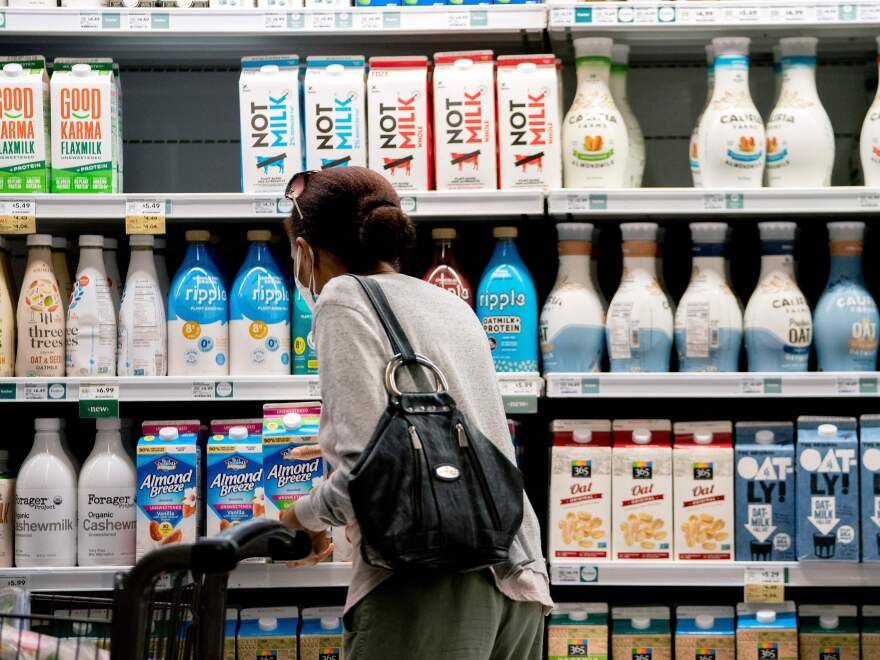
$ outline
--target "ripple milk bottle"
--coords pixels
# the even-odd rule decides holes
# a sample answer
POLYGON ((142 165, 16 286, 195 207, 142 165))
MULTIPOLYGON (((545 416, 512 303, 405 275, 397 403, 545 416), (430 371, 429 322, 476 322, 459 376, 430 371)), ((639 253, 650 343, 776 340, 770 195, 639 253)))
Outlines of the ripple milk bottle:
POLYGON ((365 61, 363 56, 309 56, 306 61, 306 72, 304 80, 304 106, 306 145, 306 169, 319 170, 351 165, 367 167, 367 154, 365 113, 365 61))
POLYGON ((615 44, 612 49, 612 59, 610 81, 610 89, 613 99, 624 119, 629 140, 629 147, 627 169, 627 187, 641 187, 645 166, 646 157, 644 136, 634 113, 629 104, 627 95, 628 59, 630 50, 629 45, 615 44))
MULTIPOLYGON (((877 93, 866 115, 861 128, 860 139, 860 158, 865 185, 875 187, 880 185, 880 86, 878 86, 877 93)), ((880 37, 877 37, 878 49, 880 49, 880 37)), ((880 56, 878 56, 878 63, 880 63, 880 56)))
POLYGON ((698 116, 692 131, 689 146, 689 163, 694 187, 702 187, 702 176, 700 168, 699 137, 699 129, 703 114, 712 97, 714 88, 714 47, 710 44, 705 46, 706 60, 707 84, 707 97, 703 107, 698 116))

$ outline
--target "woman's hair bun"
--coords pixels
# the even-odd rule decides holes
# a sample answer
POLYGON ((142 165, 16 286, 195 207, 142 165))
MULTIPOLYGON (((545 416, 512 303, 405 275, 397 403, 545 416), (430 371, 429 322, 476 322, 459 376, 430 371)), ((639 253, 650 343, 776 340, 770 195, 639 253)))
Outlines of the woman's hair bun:
POLYGON ((405 257, 415 244, 416 236, 415 228, 409 217, 396 205, 386 203, 374 207, 365 214, 360 230, 360 240, 366 255, 379 261, 398 263, 405 257))

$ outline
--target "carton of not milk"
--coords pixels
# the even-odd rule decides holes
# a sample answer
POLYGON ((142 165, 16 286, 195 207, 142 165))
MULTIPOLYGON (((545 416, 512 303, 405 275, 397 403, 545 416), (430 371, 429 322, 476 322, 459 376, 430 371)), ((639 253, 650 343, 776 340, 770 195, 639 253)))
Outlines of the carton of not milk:
POLYGON ((548 660, 569 660, 573 658, 588 660, 608 660, 608 605, 604 603, 559 603, 553 609, 548 624, 548 660))
POLYGON ((862 561, 880 561, 880 415, 863 415, 860 420, 860 484, 862 561))
POLYGON ((49 193, 51 153, 50 142, 49 86, 45 58, 41 56, 0 56, 0 160, 0 193, 49 193))
POLYGON ((735 612, 733 607, 719 606, 681 606, 676 608, 675 653, 675 660, 735 660, 735 612))
MULTIPOLYGON (((799 655, 802 660, 860 660, 860 643, 858 613, 856 605, 825 605, 800 605, 798 610, 799 616, 799 655)), ((869 658, 874 656, 863 656, 869 658)))
POLYGON ((612 660, 672 660, 672 642, 670 628, 670 609, 664 606, 654 606, 650 607, 612 607, 612 660))
POLYGON ((300 632, 300 651, 299 660, 343 660, 343 625, 342 621, 343 611, 342 607, 305 608, 302 613, 302 626, 300 632))
POLYGON ((736 638, 737 660, 798 660, 798 639, 796 610, 793 602, 787 602, 776 604, 761 604, 739 603, 737 607, 737 631, 736 638))
POLYGON ((262 421, 257 420, 212 420, 211 433, 207 445, 207 537, 215 536, 229 528, 256 518, 264 517, 266 500, 263 487, 263 458, 261 436, 262 421))

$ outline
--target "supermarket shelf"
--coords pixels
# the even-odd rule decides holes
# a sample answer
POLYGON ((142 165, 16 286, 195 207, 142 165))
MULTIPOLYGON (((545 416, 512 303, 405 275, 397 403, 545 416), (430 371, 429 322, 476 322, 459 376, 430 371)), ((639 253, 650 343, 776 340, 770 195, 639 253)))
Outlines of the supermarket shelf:
POLYGON ((539 373, 498 373, 499 385, 502 396, 506 414, 531 414, 537 412, 538 402, 543 393, 544 387, 544 382, 539 373))

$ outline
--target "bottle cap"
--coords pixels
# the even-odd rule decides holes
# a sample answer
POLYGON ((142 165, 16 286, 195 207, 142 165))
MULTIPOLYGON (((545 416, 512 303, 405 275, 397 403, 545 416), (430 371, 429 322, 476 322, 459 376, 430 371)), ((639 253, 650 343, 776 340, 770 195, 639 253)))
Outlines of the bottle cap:
POLYGON ((659 226, 655 223, 622 223, 621 228, 622 236, 624 241, 657 241, 659 226))
POLYGON ((277 618, 273 617, 260 617, 258 620, 258 626, 261 631, 271 631, 277 629, 278 625, 277 618))
POLYGON ((250 242, 268 242, 271 238, 271 231, 267 230, 249 230, 247 233, 247 240, 250 242))
POLYGON ((61 420, 58 418, 35 418, 35 431, 61 431, 61 420))
POLYGON ((646 429, 636 429, 632 431, 632 441, 637 444, 647 444, 650 442, 652 435, 650 430, 646 429))
POLYGON ((575 610, 568 613, 569 618, 574 621, 586 621, 588 618, 588 612, 584 610, 575 610))
POLYGON ((797 56, 816 56, 818 39, 814 37, 788 37, 780 39, 779 45, 782 57, 797 56))
POLYGON ((242 426, 233 426, 228 430, 228 435, 231 440, 245 440, 248 436, 248 431, 246 427, 242 426))
POLYGON ((468 58, 461 58, 454 61, 453 66, 456 70, 463 71, 469 70, 473 68, 474 64, 473 60, 468 58))
POLYGON ((507 238, 514 239, 518 237, 518 230, 514 227, 495 227, 493 230, 493 237, 497 239, 507 238))
POLYGON ((51 246, 53 250, 68 250, 68 242, 66 238, 62 237, 53 237, 51 246))
POLYGON ((103 431, 117 431, 121 430, 121 420, 118 418, 100 418, 96 420, 96 430, 100 432, 103 431))
POLYGON ((717 37, 712 39, 712 43, 714 48, 716 58, 726 56, 748 56, 750 40, 748 37, 717 37))
POLYGON ((576 58, 592 56, 604 57, 610 59, 612 53, 613 39, 604 37, 586 37, 574 39, 574 45, 576 58))
POLYGON ((29 234, 26 240, 27 247, 52 247, 53 237, 47 234, 29 234))
POLYGON ((755 434, 755 441, 759 444, 770 444, 775 440, 775 435, 773 431, 766 429, 762 429, 755 434))
POLYGON ((457 239, 457 231, 453 228, 436 228, 431 231, 432 239, 437 240, 453 240, 457 239))
POLYGON ((328 616, 324 617, 321 617, 320 622, 321 628, 325 630, 331 630, 335 629, 339 627, 340 621, 339 617, 328 616))
POLYGON ((835 629, 839 627, 839 617, 835 615, 823 615, 819 617, 819 624, 822 629, 829 630, 835 629))
POLYGON ((796 223, 792 222, 771 221, 769 222, 762 222, 758 223, 761 241, 781 241, 794 240, 797 228, 796 223))
POLYGON ((713 434, 710 432, 699 432, 694 434, 694 444, 706 445, 711 444, 713 439, 713 434))
POLYGON ((154 241, 154 245, 157 251, 165 250, 167 243, 165 237, 156 237, 154 241))
POLYGON ((282 422, 286 430, 294 430, 299 428, 302 424, 302 418, 300 414, 293 412, 291 412, 284 415, 282 419, 282 422))
POLYGON ((709 630, 713 628, 715 623, 715 617, 710 615, 698 615, 695 619, 695 625, 698 629, 705 630, 709 630))
POLYGON ((537 64, 534 62, 521 62, 517 64, 516 69, 518 73, 528 74, 532 73, 537 70, 537 64))
POLYGON ((864 222, 854 221, 843 221, 839 222, 831 222, 827 224, 830 241, 859 241, 863 240, 866 225, 864 222))
POLYGON ((259 72, 262 74, 266 74, 270 75, 279 73, 280 69, 278 65, 267 64, 260 66, 259 72))
POLYGON ((638 630, 645 630, 650 627, 651 619, 648 617, 635 617, 631 619, 631 625, 633 629, 638 630))
POLYGON ((159 432, 160 439, 166 442, 172 441, 178 439, 179 435, 179 430, 175 427, 162 427, 159 432))
POLYGON ((3 67, 3 72, 6 76, 11 77, 20 77, 24 75, 24 70, 20 63, 14 62, 8 62, 3 67))
POLYGON ((556 226, 560 242, 561 241, 571 240, 576 241, 592 241, 594 226, 589 223, 560 223, 556 226))
POLYGON ((759 610, 756 614, 756 619, 758 623, 763 624, 770 624, 775 622, 777 617, 776 612, 772 610, 759 610))
POLYGON ((343 65, 334 63, 327 66, 325 70, 328 75, 333 76, 338 76, 342 74, 345 69, 343 65))
POLYGON ((592 431, 589 429, 576 429, 572 434, 572 438, 574 442, 581 444, 591 443, 592 438, 592 431))
POLYGON ((714 47, 711 43, 706 45, 705 46, 706 63, 709 65, 714 65, 715 54, 714 47))
POLYGON ((726 243, 728 234, 728 224, 720 222, 701 222, 690 224, 690 228, 692 239, 694 243, 726 243))
POLYGON ((189 230, 185 232, 185 240, 188 242, 206 242, 210 240, 210 232, 206 230, 189 230))
POLYGON ((135 247, 139 246, 142 247, 153 247, 155 243, 155 238, 151 235, 132 234, 129 240, 130 246, 135 247))
POLYGON ((97 235, 81 235, 79 238, 79 247, 98 248, 104 248, 104 240, 103 236, 97 235))
POLYGON ((114 238, 105 237, 103 246, 105 250, 118 250, 118 240, 114 238))
POLYGON ((631 46, 623 44, 613 44, 611 58, 613 64, 627 64, 631 46))
POLYGON ((829 438, 834 437, 838 434, 838 429, 836 425, 832 424, 822 424, 818 426, 817 432, 820 437, 825 438, 829 438))
POLYGON ((71 70, 73 75, 77 77, 87 77, 93 75, 94 73, 91 67, 88 63, 77 63, 72 66, 71 70))

